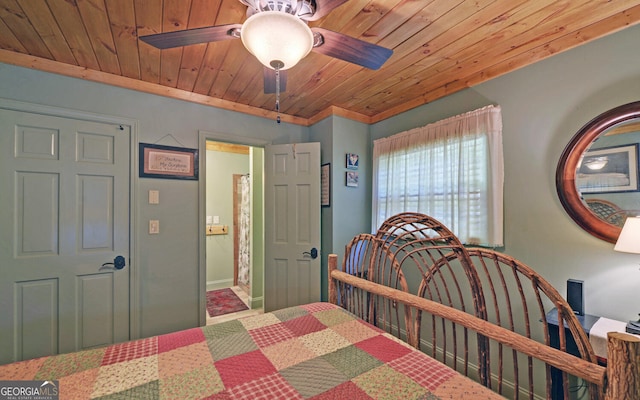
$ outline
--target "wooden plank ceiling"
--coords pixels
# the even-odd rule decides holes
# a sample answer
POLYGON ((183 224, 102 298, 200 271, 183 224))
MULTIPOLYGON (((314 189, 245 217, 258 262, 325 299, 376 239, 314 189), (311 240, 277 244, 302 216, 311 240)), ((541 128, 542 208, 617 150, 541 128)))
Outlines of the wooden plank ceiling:
MULTIPOLYGON (((349 0, 318 21, 309 24, 332 30, 392 49, 394 54, 377 72, 313 52, 287 73, 287 89, 281 98, 282 121, 309 126, 328 115, 339 115, 367 123, 374 123, 603 36, 638 23, 640 19, 640 0, 586 1, 582 0, 349 0)), ((246 19, 246 6, 235 0, 0 0, 0 62, 48 71, 266 117, 274 118, 275 94, 264 95, 262 66, 236 39, 160 51, 138 40, 139 35, 242 22, 246 19)))

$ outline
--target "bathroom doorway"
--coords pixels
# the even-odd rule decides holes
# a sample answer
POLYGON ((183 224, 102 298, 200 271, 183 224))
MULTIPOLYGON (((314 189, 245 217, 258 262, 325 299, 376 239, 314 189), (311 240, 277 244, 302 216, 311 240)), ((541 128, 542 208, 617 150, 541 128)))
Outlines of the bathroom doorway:
MULTIPOLYGON (((247 312, 261 313, 263 309, 264 273, 264 148, 267 144, 261 140, 211 132, 199 131, 200 172, 199 189, 199 228, 202 233, 199 237, 199 305, 200 325, 213 323, 207 308, 207 292, 213 289, 226 289, 233 288, 248 306, 247 312), (233 208, 240 200, 233 201, 233 191, 240 193, 234 175, 247 176, 249 183, 249 244, 248 259, 249 268, 246 286, 249 295, 237 285, 238 272, 234 270, 234 257, 241 258, 240 254, 234 250, 234 240, 240 241, 240 235, 235 236, 240 217, 235 222, 233 208), (223 199, 224 204, 216 202, 223 199)), ((228 317, 224 316, 215 317, 216 320, 228 317)))
POLYGON ((253 251, 252 228, 253 224, 252 199, 253 188, 251 174, 254 149, 250 146, 206 140, 206 195, 205 204, 206 234, 205 238, 206 250, 206 284, 207 324, 212 317, 219 317, 221 312, 232 314, 245 311, 245 306, 250 310, 262 306, 252 301, 257 291, 252 290, 252 273, 253 251))

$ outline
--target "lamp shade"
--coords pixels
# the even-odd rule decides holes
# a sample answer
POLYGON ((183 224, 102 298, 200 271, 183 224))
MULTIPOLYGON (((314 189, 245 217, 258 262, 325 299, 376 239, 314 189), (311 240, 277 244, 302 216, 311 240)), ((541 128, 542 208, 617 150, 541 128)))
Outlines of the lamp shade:
POLYGON ((640 217, 628 217, 626 220, 614 248, 615 251, 634 253, 640 254, 640 217))
POLYGON ((264 66, 274 69, 277 64, 280 70, 285 70, 294 66, 311 51, 313 44, 313 33, 306 23, 296 16, 280 11, 263 11, 250 16, 244 23, 241 29, 241 39, 244 45, 264 66))

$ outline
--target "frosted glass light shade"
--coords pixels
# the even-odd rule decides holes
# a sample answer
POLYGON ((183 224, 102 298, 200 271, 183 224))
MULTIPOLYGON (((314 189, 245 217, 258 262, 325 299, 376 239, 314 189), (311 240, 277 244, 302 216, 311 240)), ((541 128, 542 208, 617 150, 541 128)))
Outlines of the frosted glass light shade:
POLYGON ((313 33, 306 23, 294 15, 279 11, 263 11, 250 16, 244 23, 241 29, 241 39, 245 47, 266 67, 274 69, 273 61, 280 61, 283 65, 278 69, 285 70, 295 65, 310 52, 313 46, 313 33))
POLYGON ((614 248, 615 251, 634 253, 640 254, 640 217, 628 217, 626 220, 614 248))

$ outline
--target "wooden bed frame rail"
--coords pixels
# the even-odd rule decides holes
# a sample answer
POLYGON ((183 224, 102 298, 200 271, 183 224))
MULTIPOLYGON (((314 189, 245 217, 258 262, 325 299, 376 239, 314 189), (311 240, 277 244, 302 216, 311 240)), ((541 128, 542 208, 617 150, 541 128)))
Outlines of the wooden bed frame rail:
POLYGON ((528 338, 463 311, 390 287, 379 284, 341 271, 337 269, 338 257, 335 253, 328 256, 329 288, 329 302, 339 305, 337 283, 338 281, 416 309, 422 310, 479 333, 484 336, 559 369, 596 385, 600 388, 605 400, 640 400, 640 339, 634 336, 622 333, 608 333, 608 362, 606 368, 528 338))

